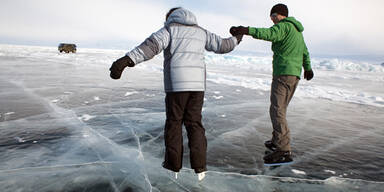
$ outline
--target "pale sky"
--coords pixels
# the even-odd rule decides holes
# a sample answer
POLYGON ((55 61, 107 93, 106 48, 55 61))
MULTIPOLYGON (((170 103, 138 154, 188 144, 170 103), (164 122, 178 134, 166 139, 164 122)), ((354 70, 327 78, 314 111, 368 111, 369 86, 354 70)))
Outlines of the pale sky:
MULTIPOLYGON (((304 28, 303 34, 310 52, 315 54, 342 55, 384 55, 384 24, 381 11, 384 6, 384 0, 279 0, 188 0, 69 0, 0 0, 0 43, 7 44, 46 45, 56 46, 61 42, 75 42, 79 47, 116 48, 129 50, 143 41, 148 36, 162 27, 165 19, 165 15, 170 8, 180 6, 190 10, 196 15, 199 25, 206 29, 223 37, 229 37, 229 27, 239 25, 270 28, 273 24, 269 16, 271 7, 279 2, 287 5, 289 9, 289 16, 293 16, 303 24, 304 28)), ((247 37, 237 49, 243 51, 270 52, 270 43, 247 37)))

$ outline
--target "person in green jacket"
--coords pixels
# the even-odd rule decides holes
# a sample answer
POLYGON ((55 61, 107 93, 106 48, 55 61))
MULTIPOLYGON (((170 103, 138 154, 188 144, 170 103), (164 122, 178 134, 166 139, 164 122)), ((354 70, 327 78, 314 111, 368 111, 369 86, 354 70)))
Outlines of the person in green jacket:
POLYGON ((237 26, 239 27, 231 27, 230 32, 233 35, 249 35, 256 39, 266 40, 272 42, 273 60, 273 76, 270 99, 271 103, 270 108, 270 116, 273 126, 272 139, 265 142, 265 146, 273 152, 264 156, 264 165, 268 166, 272 166, 285 164, 289 164, 293 162, 290 144, 290 131, 287 125, 286 117, 286 113, 288 105, 293 96, 301 76, 302 68, 304 68, 304 78, 308 80, 312 79, 314 75, 310 63, 310 57, 302 33, 304 28, 300 22, 293 17, 288 17, 288 9, 286 5, 282 4, 277 4, 271 8, 270 17, 274 24, 271 28, 260 28, 237 26))

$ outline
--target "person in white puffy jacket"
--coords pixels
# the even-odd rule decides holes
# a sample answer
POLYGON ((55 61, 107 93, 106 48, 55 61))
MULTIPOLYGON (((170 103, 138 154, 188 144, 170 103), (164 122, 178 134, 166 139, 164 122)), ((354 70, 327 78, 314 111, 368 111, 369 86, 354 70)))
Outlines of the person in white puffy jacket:
POLYGON ((235 36, 224 39, 217 35, 208 31, 197 24, 196 18, 193 13, 181 7, 172 8, 167 14, 164 27, 154 33, 141 44, 113 63, 110 69, 110 76, 114 79, 119 79, 125 67, 132 67, 144 61, 151 59, 156 55, 163 51, 164 55, 164 87, 166 94, 165 102, 166 106, 166 117, 164 137, 165 141, 165 158, 163 163, 163 167, 177 173, 182 167, 183 148, 182 133, 182 124, 186 126, 190 151, 190 159, 191 167, 199 176, 200 181, 204 176, 206 169, 206 155, 207 143, 205 135, 205 130, 201 121, 202 117, 201 114, 204 98, 204 92, 206 88, 206 67, 204 61, 204 51, 210 51, 221 54, 231 52, 241 40, 243 36, 235 36))

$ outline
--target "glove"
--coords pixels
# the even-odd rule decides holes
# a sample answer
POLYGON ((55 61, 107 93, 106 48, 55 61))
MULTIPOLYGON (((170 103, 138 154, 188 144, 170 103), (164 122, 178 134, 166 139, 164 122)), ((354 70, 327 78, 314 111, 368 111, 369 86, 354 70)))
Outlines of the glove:
POLYGON ((308 81, 312 79, 314 75, 313 71, 311 70, 307 71, 305 71, 304 74, 304 79, 307 79, 308 81))
POLYGON ((118 79, 120 78, 123 71, 125 67, 134 67, 135 64, 134 63, 129 56, 125 56, 121 58, 120 58, 114 62, 113 63, 109 70, 110 70, 110 77, 113 79, 118 79))
POLYGON ((249 27, 239 26, 238 27, 233 26, 230 28, 230 32, 233 36, 242 35, 249 35, 249 27))
POLYGON ((243 35, 237 35, 235 36, 237 40, 237 42, 239 45, 242 40, 243 36, 243 35))

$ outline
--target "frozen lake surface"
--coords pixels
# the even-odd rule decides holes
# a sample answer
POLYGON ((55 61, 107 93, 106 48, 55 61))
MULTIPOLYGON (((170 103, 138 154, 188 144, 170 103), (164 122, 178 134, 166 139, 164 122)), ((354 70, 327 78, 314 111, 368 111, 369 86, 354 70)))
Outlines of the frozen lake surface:
POLYGON ((162 57, 158 56, 152 60, 125 70, 121 80, 110 79, 108 70, 112 62, 123 55, 125 51, 88 49, 79 49, 77 54, 60 54, 55 47, 40 47, 0 45, 0 192, 99 191, 127 192, 132 191, 229 191, 264 191, 382 191, 384 184, 384 67, 379 63, 346 60, 333 58, 313 58, 312 63, 316 75, 312 81, 301 80, 288 111, 288 121, 292 136, 292 142, 295 164, 270 169, 263 166, 264 141, 270 138, 272 129, 269 117, 269 92, 271 80, 271 57, 207 54, 207 88, 203 113, 203 120, 208 141, 207 177, 201 182, 197 182, 197 177, 190 168, 186 134, 184 140, 184 167, 176 180, 161 167, 164 151, 163 129, 165 117, 164 96, 162 78, 162 57))

